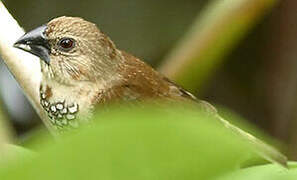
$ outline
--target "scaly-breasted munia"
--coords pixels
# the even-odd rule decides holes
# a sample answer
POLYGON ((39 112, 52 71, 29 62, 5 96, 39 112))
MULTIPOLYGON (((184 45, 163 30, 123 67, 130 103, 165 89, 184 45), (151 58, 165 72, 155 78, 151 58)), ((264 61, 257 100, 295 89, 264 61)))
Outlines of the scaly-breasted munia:
MULTIPOLYGON (((52 20, 45 25, 39 27, 27 33, 23 36, 15 43, 15 47, 22 49, 40 57, 41 59, 42 81, 40 85, 40 103, 48 115, 52 125, 58 130, 62 130, 74 128, 87 121, 92 114, 95 106, 99 104, 104 104, 116 101, 141 101, 147 99, 188 100, 193 100, 207 110, 216 113, 215 108, 203 101, 198 100, 191 94, 177 85, 145 63, 137 58, 123 51, 117 49, 113 42, 92 23, 76 17, 67 17, 63 16, 52 20)), ((275 150, 259 140, 221 119, 225 125, 242 136, 253 144, 263 149, 267 159, 285 164, 287 159, 275 150)))

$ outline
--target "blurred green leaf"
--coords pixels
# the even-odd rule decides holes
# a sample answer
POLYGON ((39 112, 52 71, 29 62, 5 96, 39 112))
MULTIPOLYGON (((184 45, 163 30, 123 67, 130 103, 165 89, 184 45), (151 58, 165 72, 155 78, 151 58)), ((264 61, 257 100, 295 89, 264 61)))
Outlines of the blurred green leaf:
POLYGON ((42 137, 40 142, 36 141, 34 145, 37 150, 40 154, 38 157, 0 169, 0 179, 20 179, 24 180, 41 179, 45 180, 60 179, 66 180, 85 179, 127 179, 131 180, 148 179, 208 179, 237 169, 242 161, 246 160, 251 153, 250 149, 240 139, 223 127, 221 123, 205 112, 198 111, 195 107, 189 105, 179 106, 160 106, 148 105, 143 107, 116 107, 110 110, 97 113, 96 123, 89 127, 85 127, 78 131, 60 138, 58 142, 52 142, 44 143, 47 139, 42 137), (41 143, 43 144, 40 148, 36 148, 41 143))
POLYGON ((279 141, 278 141, 270 136, 264 131, 254 124, 249 123, 247 119, 243 118, 242 116, 231 110, 225 107, 218 105, 216 107, 220 115, 221 116, 225 119, 229 121, 229 122, 245 131, 250 133, 259 138, 265 142, 273 145, 278 149, 284 151, 282 152, 286 152, 287 150, 287 146, 279 141))
POLYGON ((229 174, 225 175, 222 177, 215 179, 218 180, 296 180, 297 174, 297 164, 296 162, 293 162, 289 163, 289 170, 287 169, 282 168, 279 166, 271 164, 252 167, 239 170, 229 174))
POLYGON ((32 151, 23 147, 15 145, 9 144, 3 144, 1 148, 0 159, 0 168, 3 167, 7 166, 7 163, 13 163, 17 161, 23 161, 24 158, 31 158, 35 156, 36 154, 32 151))

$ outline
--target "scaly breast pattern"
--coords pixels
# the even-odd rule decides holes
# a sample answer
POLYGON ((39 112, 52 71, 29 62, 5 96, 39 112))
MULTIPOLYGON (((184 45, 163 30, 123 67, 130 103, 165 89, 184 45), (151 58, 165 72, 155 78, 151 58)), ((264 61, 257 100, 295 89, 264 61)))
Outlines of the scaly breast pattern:
POLYGON ((57 129, 62 130, 77 128, 79 125, 79 123, 77 119, 77 114, 79 111, 79 104, 75 103, 67 104, 65 100, 52 102, 49 99, 51 95, 50 89, 48 86, 44 88, 40 87, 40 102, 42 106, 46 112, 53 127, 57 129))

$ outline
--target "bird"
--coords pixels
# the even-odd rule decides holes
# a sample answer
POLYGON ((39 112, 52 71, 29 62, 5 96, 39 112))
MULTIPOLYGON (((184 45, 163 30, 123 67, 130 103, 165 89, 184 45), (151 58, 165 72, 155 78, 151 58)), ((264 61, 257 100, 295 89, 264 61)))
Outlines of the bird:
POLYGON ((278 163, 286 167, 287 158, 276 149, 237 127, 231 124, 220 116, 215 108, 205 101, 198 99, 189 92, 166 77, 138 58, 122 50, 118 49, 112 40, 93 23, 78 17, 73 17, 63 16, 52 19, 47 23, 36 28, 26 33, 14 43, 14 47, 18 48, 33 54, 40 58, 42 77, 39 90, 40 99, 40 103, 47 115, 52 127, 59 131, 74 129, 89 122, 97 106, 104 105, 116 102, 141 102, 150 99, 158 99, 189 102, 194 102, 200 107, 216 116, 225 126, 248 142, 255 146, 259 154, 270 161, 278 163))

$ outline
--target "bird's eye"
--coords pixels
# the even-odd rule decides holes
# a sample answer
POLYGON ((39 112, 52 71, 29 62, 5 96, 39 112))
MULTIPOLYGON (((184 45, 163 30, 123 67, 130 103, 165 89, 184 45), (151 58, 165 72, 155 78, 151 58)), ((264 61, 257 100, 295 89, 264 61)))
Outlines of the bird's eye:
POLYGON ((75 42, 74 39, 70 38, 65 38, 61 39, 58 43, 58 44, 61 50, 65 51, 69 51, 70 50, 75 46, 75 42))

